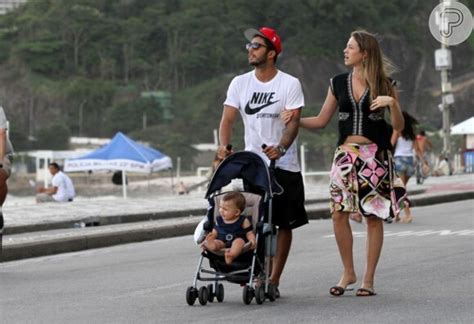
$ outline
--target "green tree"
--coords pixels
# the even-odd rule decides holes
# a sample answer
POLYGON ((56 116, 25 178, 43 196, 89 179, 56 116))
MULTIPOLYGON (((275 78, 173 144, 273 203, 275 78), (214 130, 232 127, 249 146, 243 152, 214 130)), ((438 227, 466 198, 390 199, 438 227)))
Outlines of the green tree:
POLYGON ((70 131, 66 125, 57 123, 45 128, 43 128, 38 132, 37 141, 37 149, 54 150, 65 150, 69 149, 70 131))

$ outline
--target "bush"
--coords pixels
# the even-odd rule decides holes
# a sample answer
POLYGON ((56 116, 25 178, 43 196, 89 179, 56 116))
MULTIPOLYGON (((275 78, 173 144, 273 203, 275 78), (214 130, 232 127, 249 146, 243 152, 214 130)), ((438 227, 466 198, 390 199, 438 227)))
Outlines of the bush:
POLYGON ((56 123, 46 128, 42 128, 38 133, 37 138, 37 149, 58 150, 69 150, 70 130, 66 125, 56 123))

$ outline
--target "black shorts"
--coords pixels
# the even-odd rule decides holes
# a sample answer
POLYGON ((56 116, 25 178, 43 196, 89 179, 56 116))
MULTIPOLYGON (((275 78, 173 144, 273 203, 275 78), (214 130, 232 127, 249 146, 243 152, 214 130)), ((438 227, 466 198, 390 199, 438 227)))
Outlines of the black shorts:
POLYGON ((305 197, 303 181, 301 172, 292 172, 276 168, 274 173, 276 181, 283 187, 284 193, 280 195, 274 195, 273 199, 272 214, 272 223, 283 229, 294 229, 308 223, 308 220, 304 204, 305 202, 305 197))

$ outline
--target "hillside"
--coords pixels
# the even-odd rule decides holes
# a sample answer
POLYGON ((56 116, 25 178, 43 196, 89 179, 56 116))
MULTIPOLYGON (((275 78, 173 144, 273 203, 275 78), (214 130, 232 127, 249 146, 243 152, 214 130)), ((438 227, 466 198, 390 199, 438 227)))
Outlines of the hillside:
MULTIPOLYGON (((404 0, 393 2, 381 2, 366 0, 315 1, 179 0, 69 0, 30 0, 28 4, 0 18, 0 98, 11 122, 11 134, 17 149, 40 148, 66 148, 69 135, 110 137, 118 130, 131 134, 134 138, 147 140, 173 157, 181 156, 186 163, 195 152, 189 144, 212 141, 212 131, 218 125, 227 86, 234 75, 248 70, 242 32, 245 28, 266 25, 278 28, 283 40, 283 51, 278 63, 281 68, 301 79, 306 97, 305 115, 316 114, 324 98, 330 77, 345 70, 342 61, 342 50, 352 29, 363 28, 378 34, 385 53, 399 66, 399 72, 393 77, 399 81, 402 107, 419 118, 423 127, 436 131, 441 125, 441 115, 438 109, 440 76, 434 68, 434 50, 440 46, 431 36, 428 29, 428 16, 438 1, 404 0), (145 96, 143 92, 155 94, 159 92, 162 98, 145 96), (169 94, 171 101, 164 100, 169 94)), ((451 75, 456 101, 451 121, 458 122, 472 115, 474 56, 474 34, 468 41, 452 49, 454 65, 451 75)), ((330 158, 335 142, 334 123, 326 131, 317 133, 301 131, 301 140, 308 143, 313 154, 313 163, 324 165, 330 158)), ((463 2, 472 8, 473 0, 463 2)))

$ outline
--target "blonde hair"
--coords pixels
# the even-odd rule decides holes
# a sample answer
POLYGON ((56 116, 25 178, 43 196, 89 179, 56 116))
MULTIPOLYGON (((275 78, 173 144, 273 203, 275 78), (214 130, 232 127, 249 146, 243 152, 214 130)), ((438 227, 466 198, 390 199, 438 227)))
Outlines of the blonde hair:
POLYGON ((371 95, 371 99, 375 99, 378 95, 388 95, 392 96, 394 90, 389 76, 397 70, 396 66, 391 61, 391 60, 384 56, 375 35, 363 30, 357 30, 350 33, 359 46, 361 52, 366 52, 367 56, 363 64, 363 71, 365 80, 368 85, 371 95))

